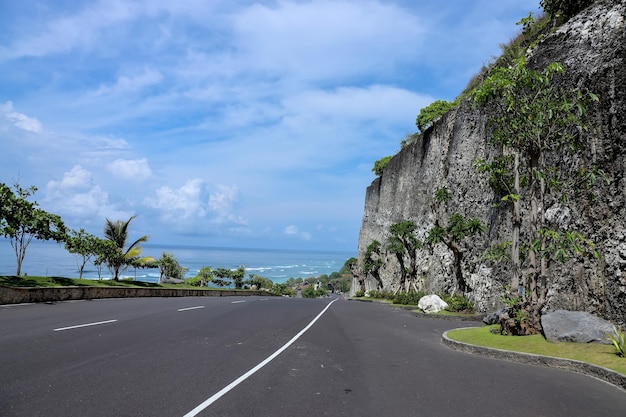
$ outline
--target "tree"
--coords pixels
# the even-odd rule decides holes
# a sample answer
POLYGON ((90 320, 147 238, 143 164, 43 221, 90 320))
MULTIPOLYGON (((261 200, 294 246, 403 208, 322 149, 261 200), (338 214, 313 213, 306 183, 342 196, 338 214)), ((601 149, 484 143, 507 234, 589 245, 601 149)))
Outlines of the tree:
POLYGON ((578 152, 582 145, 581 136, 588 128, 585 121, 589 102, 599 100, 595 95, 584 89, 567 90, 552 80, 565 71, 560 63, 551 63, 542 72, 527 68, 525 58, 520 58, 513 67, 495 67, 481 87, 473 93, 475 102, 483 106, 492 105, 494 114, 489 121, 493 144, 503 147, 505 154, 513 154, 513 190, 502 198, 506 201, 513 201, 511 256, 513 267, 512 288, 519 288, 519 296, 533 304, 534 324, 529 328, 538 333, 541 329, 539 318, 541 309, 545 303, 547 292, 547 269, 549 257, 546 235, 540 232, 545 228, 544 205, 549 191, 555 191, 560 187, 547 187, 558 181, 556 177, 549 178, 564 167, 550 166, 546 161, 546 154, 557 152, 561 154, 578 152), (521 208, 522 197, 526 199, 529 208, 527 221, 528 233, 528 253, 527 260, 530 272, 526 283, 521 281, 520 244, 520 230, 522 225, 521 208), (523 172, 525 180, 523 184, 519 179, 523 172))
POLYGON ((161 282, 165 279, 170 278, 182 280, 184 277, 187 268, 182 267, 173 254, 165 252, 163 252, 157 263, 160 271, 160 275, 159 282, 161 282))
POLYGON ((458 213, 452 214, 444 226, 442 218, 447 208, 447 204, 452 198, 452 193, 447 187, 442 187, 435 190, 433 197, 433 211, 435 215, 435 224, 428 233, 426 240, 431 245, 442 243, 453 253, 454 261, 455 276, 457 281, 457 288, 462 294, 471 290, 464 279, 462 272, 462 262, 464 255, 464 250, 460 243, 467 237, 474 235, 483 233, 486 229, 478 219, 467 219, 462 215, 458 213))
POLYGON ((367 247, 363 257, 363 270, 367 277, 368 274, 372 276, 376 280, 377 284, 376 290, 381 290, 383 286, 382 280, 380 276, 379 270, 384 264, 381 256, 381 252, 382 244, 377 240, 373 240, 367 247))
POLYGON ((232 270, 224 268, 218 268, 214 270, 215 277, 212 282, 221 287, 230 285, 232 283, 236 289, 241 289, 243 288, 245 273, 245 269, 242 265, 236 269, 232 270))
POLYGON ((130 222, 137 216, 131 216, 126 222, 119 220, 114 222, 107 218, 105 223, 104 232, 105 238, 115 244, 117 249, 114 253, 108 253, 108 257, 106 263, 113 275, 113 280, 118 281, 120 272, 124 270, 139 259, 142 251, 140 243, 147 241, 149 237, 146 235, 142 236, 127 247, 128 233, 128 229, 130 222))
POLYGON ((96 258, 100 252, 99 249, 100 245, 99 244, 101 239, 87 232, 82 227, 79 231, 71 230, 65 242, 65 247, 68 252, 77 255, 78 261, 79 277, 81 280, 86 263, 96 258))
POLYGON ((16 275, 20 275, 27 248, 33 239, 44 240, 51 240, 62 243, 67 237, 67 230, 60 216, 49 213, 39 208, 37 202, 32 202, 28 200, 37 190, 33 185, 26 190, 15 183, 14 191, 4 183, 0 183, 0 234, 9 239, 16 258, 16 275))
POLYGON ((245 272, 245 268, 242 266, 240 266, 236 269, 231 271, 231 277, 235 286, 236 289, 242 289, 244 284, 245 272))
POLYGON ((446 228, 436 225, 430 230, 426 239, 428 243, 433 244, 444 243, 449 250, 453 253, 454 258, 455 274, 457 282, 457 287, 460 293, 462 294, 471 290, 464 279, 462 271, 462 262, 465 252, 460 243, 467 237, 483 233, 486 229, 478 219, 468 219, 459 213, 455 213, 451 215, 446 228))
MULTIPOLYGON (((254 274, 249 274, 249 278, 247 282, 250 288, 255 287, 259 290, 264 289, 269 290, 273 287, 274 283, 269 279, 265 277, 254 274)), ((288 282, 284 283, 287 287, 292 286, 288 282)), ((293 286, 293 280, 292 284, 293 286)))
POLYGON ((214 277, 214 274, 211 268, 207 266, 208 267, 202 267, 199 271, 197 275, 199 277, 200 281, 200 285, 204 287, 208 285, 208 283, 212 281, 214 277))
POLYGON ((423 242, 416 237, 415 232, 417 228, 415 223, 409 220, 393 224, 388 228, 391 234, 388 238, 387 250, 395 255, 400 265, 401 271, 401 277, 399 285, 394 292, 396 294, 399 290, 410 291, 412 286, 415 291, 419 291, 416 284, 417 276, 417 251, 423 248, 423 242), (407 267, 404 259, 405 255, 409 256, 409 263, 407 267))

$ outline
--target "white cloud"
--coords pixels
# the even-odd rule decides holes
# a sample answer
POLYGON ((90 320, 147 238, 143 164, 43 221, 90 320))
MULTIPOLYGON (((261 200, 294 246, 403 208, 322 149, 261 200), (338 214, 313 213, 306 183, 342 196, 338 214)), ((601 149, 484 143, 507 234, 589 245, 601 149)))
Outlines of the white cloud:
POLYGON ((49 181, 46 187, 46 200, 52 208, 49 210, 62 216, 65 220, 81 223, 80 219, 90 222, 95 219, 104 221, 105 217, 127 217, 131 215, 126 211, 116 209, 109 200, 109 194, 98 185, 94 183, 92 173, 77 164, 69 171, 64 173, 60 181, 49 181))
POLYGON ((206 216, 208 207, 205 199, 206 191, 206 184, 200 179, 193 179, 187 181, 183 186, 178 189, 173 189, 168 186, 163 186, 156 190, 156 197, 152 198, 146 199, 145 203, 150 207, 159 209, 163 219, 170 222, 193 219, 203 218, 206 216))
POLYGON ((76 164, 69 172, 64 173, 63 178, 60 182, 52 181, 48 182, 48 188, 55 189, 81 189, 88 187, 92 185, 92 174, 81 166, 76 164))
POLYGON ((165 185, 156 190, 156 196, 145 200, 146 206, 157 209, 162 220, 173 225, 177 230, 192 233, 199 234, 210 229, 225 227, 237 234, 241 234, 242 226, 246 226, 248 221, 234 212, 233 204, 237 198, 237 187, 219 186, 217 191, 210 193, 208 185, 201 179, 188 180, 181 188, 175 189, 165 185))
POLYGON ((163 80, 163 76, 160 71, 152 69, 143 69, 142 71, 128 75, 120 75, 114 84, 109 86, 101 86, 96 93, 98 95, 117 94, 121 94, 139 91, 145 88, 159 84, 163 80))
POLYGON ((116 176, 129 180, 141 181, 149 178, 153 175, 146 158, 134 160, 117 159, 107 165, 107 169, 116 176))
POLYGON ((294 225, 290 225, 286 227, 285 227, 283 231, 284 234, 290 237, 297 238, 301 240, 308 241, 312 240, 312 236, 310 232, 300 231, 298 227, 294 225))
POLYGON ((24 114, 16 112, 13 107, 13 103, 9 101, 3 104, 0 104, 0 110, 9 121, 16 127, 23 130, 35 133, 40 133, 43 128, 41 123, 36 118, 30 117, 24 114))

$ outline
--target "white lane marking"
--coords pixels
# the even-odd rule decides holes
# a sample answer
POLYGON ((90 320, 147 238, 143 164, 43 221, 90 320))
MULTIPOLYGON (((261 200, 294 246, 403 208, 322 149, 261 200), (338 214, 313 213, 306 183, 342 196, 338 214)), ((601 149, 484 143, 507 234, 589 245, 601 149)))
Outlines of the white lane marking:
POLYGON ((110 323, 117 322, 117 320, 108 320, 106 321, 96 322, 78 325, 65 327, 61 328, 53 329, 53 331, 61 331, 79 328, 104 324, 106 324, 110 323))
POLYGON ((236 301, 230 302, 233 304, 241 303, 245 303, 247 301, 243 300, 239 300, 241 301, 236 301))
POLYGON ((176 310, 179 312, 191 310, 204 308, 205 306, 203 305, 201 306, 197 306, 193 307, 183 308, 176 310))
POLYGON ((317 320, 324 314, 337 299, 335 299, 328 304, 312 321, 289 341, 275 352, 253 368, 212 396, 206 400, 184 416, 185 417, 194 417, 220 398, 266 365, 295 342, 297 340, 310 328, 314 325, 317 320))

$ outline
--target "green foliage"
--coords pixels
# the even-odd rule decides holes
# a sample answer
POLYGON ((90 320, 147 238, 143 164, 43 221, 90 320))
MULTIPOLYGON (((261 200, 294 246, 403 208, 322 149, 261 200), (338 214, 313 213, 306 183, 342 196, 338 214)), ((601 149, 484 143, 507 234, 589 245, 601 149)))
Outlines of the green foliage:
POLYGON ((400 287, 406 290, 410 289, 413 284, 414 287, 417 276, 417 251, 423 248, 424 244, 416 235, 417 225, 412 221, 408 220, 393 224, 389 228, 390 236, 388 237, 387 250, 395 255, 401 270, 401 274, 400 287), (408 266, 405 261, 405 255, 408 255, 409 261, 408 266))
POLYGON ((412 134, 407 134, 403 140, 401 142, 401 148, 403 149, 408 146, 417 141, 419 137, 419 133, 416 133, 412 134))
POLYGON ((615 325, 612 333, 607 333, 607 340, 611 343, 615 350, 615 354, 621 357, 626 357, 626 333, 619 331, 615 325))
POLYGON ((187 268, 182 267, 176 259, 174 255, 170 253, 163 252, 157 263, 159 267, 160 273, 160 281, 166 278, 183 279, 187 268))
POLYGON ((245 273, 245 269, 242 265, 236 269, 232 270, 224 268, 217 268, 213 271, 215 278, 213 279, 213 283, 220 287, 228 286, 233 284, 236 289, 241 289, 243 288, 245 273))
MULTIPOLYGON (((249 279, 244 283, 250 287, 255 287, 259 290, 262 289, 266 289, 270 290, 274 285, 273 281, 265 277, 254 274, 249 274, 249 279)), ((289 287, 289 284, 285 283, 285 287, 289 287)))
POLYGON ((421 109, 419 114, 416 119, 416 125, 418 129, 422 132, 429 128, 433 123, 458 104, 456 101, 450 102, 443 100, 438 100, 421 109))
POLYGON ((79 260, 79 279, 82 279, 83 272, 86 264, 93 259, 95 259, 100 254, 101 243, 102 239, 86 232, 82 227, 79 231, 71 230, 65 240, 65 247, 67 251, 73 254, 76 254, 79 260))
POLYGON ((547 14, 554 18, 558 18, 566 20, 574 16, 595 2, 595 0, 541 0, 540 5, 547 14))
POLYGON ((25 189, 16 184, 14 186, 14 191, 4 183, 0 183, 0 235, 8 238, 16 256, 16 275, 20 275, 23 261, 25 257, 27 248, 33 239, 44 240, 52 240, 58 242, 64 242, 67 236, 67 230, 60 216, 49 213, 39 208, 37 202, 32 202, 28 200, 38 189, 33 186, 25 189))
POLYGON ((351 274, 353 270, 357 265, 358 263, 358 259, 354 257, 350 257, 352 258, 347 259, 342 267, 339 272, 341 274, 351 274))
POLYGON ((450 295, 446 294, 439 294, 440 298, 445 301, 448 305, 445 309, 446 311, 455 312, 471 313, 474 312, 474 303, 461 294, 450 295))
POLYGON ((269 292, 276 295, 283 296, 293 297, 296 295, 296 291, 287 284, 285 283, 275 283, 269 288, 269 292))
POLYGON ((441 203, 450 201, 452 198, 452 193, 448 188, 444 187, 435 190, 434 195, 433 197, 435 201, 441 203))
POLYGON ((114 243, 117 249, 114 253, 109 253, 106 263, 113 275, 113 280, 119 280, 119 273, 135 263, 139 260, 142 250, 140 243, 148 241, 148 236, 144 235, 129 245, 127 247, 128 233, 128 229, 130 222, 137 216, 132 216, 126 221, 118 220, 114 222, 107 218, 105 222, 104 233, 104 237, 108 240, 114 243))
POLYGON ((480 159, 474 161, 473 166, 478 173, 484 173, 488 174, 488 178, 489 184, 496 195, 498 197, 504 201, 508 201, 513 193, 513 159, 513 155, 497 156, 490 162, 480 159))
POLYGON ((321 287, 316 290, 313 285, 309 285, 303 290, 302 290, 301 294, 303 298, 313 298, 324 297, 328 295, 328 290, 325 288, 321 287))
POLYGON ((564 262, 573 257, 580 256, 592 256, 598 260, 601 256, 595 249, 595 244, 590 240, 585 238, 580 232, 574 231, 562 231, 542 228, 539 233, 543 239, 537 239, 532 243, 535 251, 542 251, 542 255, 547 258, 556 260, 560 262, 564 262), (541 248, 543 242, 545 248, 541 248))
POLYGON ((443 228, 439 226, 434 226, 429 232, 426 241, 431 244, 455 242, 459 242, 465 238, 473 235, 485 233, 486 227, 481 223, 479 219, 468 219, 459 213, 455 213, 450 216, 447 227, 443 228))
POLYGON ((367 247, 363 257, 363 269, 366 274, 371 273, 376 274, 381 267, 383 266, 383 262, 380 258, 381 252, 381 243, 377 240, 373 240, 367 247))
MULTIPOLYGON (((547 287, 546 260, 553 256, 545 250, 549 235, 538 233, 544 225, 539 214, 545 210, 543 205, 549 192, 553 193, 560 189, 559 173, 565 170, 561 167, 548 165, 547 153, 576 154, 584 143, 582 136, 589 128, 586 123, 588 104, 599 100, 597 96, 585 89, 568 89, 553 80, 564 72, 564 67, 559 63, 551 63, 542 72, 527 68, 525 60, 521 58, 510 66, 494 68, 481 87, 473 92, 475 103, 485 106, 492 106, 492 116, 489 120, 493 143, 514 155, 515 161, 512 172, 514 180, 513 189, 501 199, 514 202, 512 220, 514 241, 512 246, 513 274, 512 284, 517 287, 521 268, 519 252, 520 246, 528 247, 528 260, 531 273, 526 276, 527 293, 535 307, 546 299, 547 287), (520 214, 523 198, 527 199, 528 213, 528 234, 520 233, 522 222, 520 214), (528 239, 526 245, 520 245, 517 239, 521 235, 528 239), (527 182, 520 181, 526 173, 527 182), (542 286, 537 285, 540 277, 542 286), (537 255, 544 258, 538 260, 537 255)), ((529 307, 527 311, 532 317, 532 327, 537 323, 535 315, 538 310, 529 307)))
POLYGON ((399 292, 393 297, 392 301, 394 304, 407 305, 418 305, 420 299, 427 294, 423 291, 410 291, 406 292, 399 292))
POLYGON ((383 172, 384 169, 391 160, 393 156, 386 156, 382 158, 376 161, 375 161, 373 169, 372 167, 372 172, 373 172, 378 176, 382 176, 383 172))
POLYGON ((391 291, 379 290, 371 290, 367 293, 370 298, 379 299, 393 300, 394 296, 394 295, 391 291))
POLYGON ((363 290, 357 290, 355 293, 355 297, 364 297, 365 295, 365 291, 363 290))
POLYGON ((506 260, 510 260, 510 247, 512 243, 511 241, 504 241, 495 244, 489 247, 482 255, 480 260, 487 261, 491 261, 502 262, 506 260))

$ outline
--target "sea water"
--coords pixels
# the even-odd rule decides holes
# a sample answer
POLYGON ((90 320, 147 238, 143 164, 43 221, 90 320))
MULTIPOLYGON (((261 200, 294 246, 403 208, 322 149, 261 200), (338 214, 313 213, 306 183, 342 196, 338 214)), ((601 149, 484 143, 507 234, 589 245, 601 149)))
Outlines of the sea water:
MULTIPOLYGON (((245 269, 246 277, 253 274, 267 278, 278 284, 292 278, 303 278, 314 277, 339 271, 347 259, 357 255, 349 252, 299 250, 232 248, 203 247, 144 244, 142 256, 150 256, 157 259, 165 252, 172 254, 186 270, 185 277, 194 277, 202 267, 235 269, 242 265, 245 269)), ((79 257, 68 252, 63 245, 52 242, 34 241, 28 246, 22 268, 22 274, 38 276, 78 277, 79 257)), ((0 238, 0 275, 14 275, 16 271, 15 255, 8 241, 0 238)), ((127 268, 120 276, 148 282, 157 282, 159 277, 159 269, 139 269, 127 268)), ((98 271, 92 263, 88 262, 83 272, 83 278, 99 279, 98 271)), ((101 279, 111 279, 111 273, 104 267, 100 275, 101 279)))

